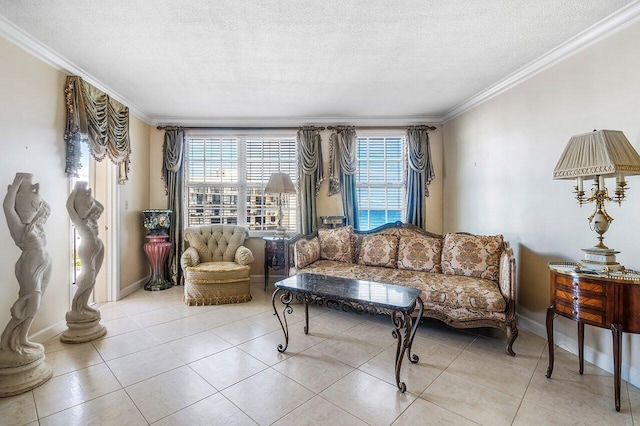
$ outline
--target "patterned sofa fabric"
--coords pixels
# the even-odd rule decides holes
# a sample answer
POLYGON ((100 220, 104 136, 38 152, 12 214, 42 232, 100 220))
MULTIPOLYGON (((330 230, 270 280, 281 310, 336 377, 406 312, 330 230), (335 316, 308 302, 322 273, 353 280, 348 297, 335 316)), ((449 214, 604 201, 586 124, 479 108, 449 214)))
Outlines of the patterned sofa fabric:
POLYGON ((320 258, 330 260, 353 263, 354 259, 352 238, 353 228, 350 226, 333 229, 321 229, 318 231, 318 235, 320 246, 320 258))
POLYGON ((403 269, 415 271, 422 271, 438 273, 442 273, 441 260, 443 241, 439 238, 426 237, 425 236, 403 236, 399 238, 398 259, 397 265, 399 269, 403 269))
POLYGON ((367 235, 363 237, 359 252, 358 263, 364 265, 392 268, 396 267, 398 252, 398 237, 387 235, 367 235))
POLYGON ((294 246, 294 250, 295 264, 299 268, 303 268, 312 263, 320 259, 320 243, 318 237, 315 237, 310 240, 301 240, 296 244, 294 246))
POLYGON ((423 316, 438 319, 451 326, 460 328, 483 327, 494 327, 505 331, 507 336, 506 351, 513 356, 512 346, 518 334, 516 323, 515 260, 511 248, 501 235, 491 236, 479 236, 462 233, 442 235, 430 233, 412 225, 396 222, 368 231, 358 231, 351 228, 339 228, 335 230, 319 230, 320 259, 310 263, 296 263, 295 252, 302 240, 310 240, 316 235, 298 236, 292 241, 295 247, 290 253, 290 275, 305 272, 409 286, 420 289, 424 307, 423 316), (393 267, 393 246, 390 241, 398 240, 397 249, 397 259, 393 267), (330 247, 323 247, 324 240, 330 243, 330 247))
POLYGON ((444 274, 451 275, 460 275, 470 277, 478 277, 498 282, 500 270, 500 258, 503 247, 503 235, 487 236, 447 233, 444 238, 442 253, 442 269, 444 274))
POLYGON ((504 312, 506 308, 506 303, 497 284, 492 281, 479 278, 460 276, 448 276, 444 274, 396 269, 324 260, 319 260, 306 267, 300 272, 320 274, 339 277, 389 283, 417 288, 422 292, 421 296, 427 308, 431 304, 447 306, 451 308, 462 308, 480 312, 504 312))

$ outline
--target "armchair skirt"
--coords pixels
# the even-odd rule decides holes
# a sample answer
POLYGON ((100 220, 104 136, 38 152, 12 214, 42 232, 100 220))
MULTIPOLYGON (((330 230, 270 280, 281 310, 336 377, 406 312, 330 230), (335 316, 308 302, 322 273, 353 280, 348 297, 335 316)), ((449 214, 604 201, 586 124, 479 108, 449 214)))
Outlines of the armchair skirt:
POLYGON ((211 262, 192 267, 186 268, 184 296, 185 305, 213 305, 235 303, 243 303, 251 300, 249 271, 251 267, 244 265, 240 265, 233 262, 211 262))

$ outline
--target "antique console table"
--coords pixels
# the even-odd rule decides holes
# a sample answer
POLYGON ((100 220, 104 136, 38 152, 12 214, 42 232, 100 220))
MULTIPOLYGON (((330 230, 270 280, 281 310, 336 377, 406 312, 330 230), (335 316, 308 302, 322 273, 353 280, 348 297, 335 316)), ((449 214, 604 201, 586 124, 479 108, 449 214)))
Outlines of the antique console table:
POLYGON ((621 338, 623 332, 640 333, 640 273, 629 270, 622 272, 599 273, 580 269, 578 264, 550 262, 549 266, 550 272, 550 293, 551 304, 547 311, 546 322, 549 351, 549 362, 546 377, 551 378, 554 362, 553 319, 556 314, 577 321, 579 373, 583 374, 584 354, 584 324, 610 329, 613 335, 614 384, 615 394, 615 409, 620 412, 621 364, 621 338))
POLYGON ((307 335, 309 331, 309 322, 308 307, 310 303, 332 307, 346 311, 352 310, 357 313, 382 314, 390 314, 394 329, 391 335, 397 339, 397 348, 395 361, 395 371, 396 385, 401 392, 406 392, 406 384, 400 381, 400 373, 405 352, 410 362, 415 363, 419 362, 419 356, 411 354, 411 347, 424 307, 419 290, 414 288, 354 279, 347 279, 316 274, 309 274, 303 273, 285 279, 276 283, 272 299, 274 313, 278 318, 284 333, 285 345, 279 344, 277 348, 279 352, 285 352, 288 346, 289 335, 286 315, 293 312, 291 305, 295 294, 297 299, 304 301, 305 313, 305 322, 304 331, 307 335), (276 299, 280 292, 279 300, 284 305, 281 318, 276 307, 276 299), (419 309, 416 319, 411 318, 417 305, 419 309))

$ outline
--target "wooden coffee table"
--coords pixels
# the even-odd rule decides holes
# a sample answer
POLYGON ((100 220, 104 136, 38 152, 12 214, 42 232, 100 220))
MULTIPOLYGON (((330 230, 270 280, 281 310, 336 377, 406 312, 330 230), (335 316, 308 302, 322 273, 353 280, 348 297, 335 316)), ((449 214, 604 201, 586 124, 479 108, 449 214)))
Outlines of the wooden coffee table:
POLYGON ((323 275, 303 273, 285 279, 276 283, 272 299, 272 306, 284 332, 285 344, 279 344, 277 348, 279 352, 285 352, 288 346, 289 334, 286 314, 291 314, 293 310, 291 303, 295 297, 304 302, 305 312, 305 322, 304 331, 307 335, 309 331, 308 305, 312 303, 322 306, 332 307, 345 311, 354 311, 360 314, 366 312, 370 314, 390 314, 394 329, 391 335, 398 340, 395 361, 395 372, 396 384, 401 393, 406 391, 406 384, 400 381, 400 373, 405 352, 410 362, 415 363, 419 362, 419 356, 411 354, 411 346, 424 308, 419 289, 376 282, 341 278, 323 275), (277 298, 283 304, 281 319, 276 305, 277 298), (412 315, 418 305, 418 315, 414 321, 412 315))

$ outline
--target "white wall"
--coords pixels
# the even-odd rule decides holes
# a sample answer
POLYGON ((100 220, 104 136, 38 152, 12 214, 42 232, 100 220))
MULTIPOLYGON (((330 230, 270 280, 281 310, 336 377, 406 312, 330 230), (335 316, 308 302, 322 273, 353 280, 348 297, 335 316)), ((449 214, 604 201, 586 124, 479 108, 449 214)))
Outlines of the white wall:
MULTIPOLYGON (((51 205, 51 214, 45 226, 45 230, 53 266, 51 281, 43 297, 40 310, 31 328, 31 334, 38 333, 64 322, 65 314, 70 309, 70 224, 65 204, 70 187, 65 172, 65 146, 63 138, 66 116, 64 89, 66 75, 41 61, 0 36, 0 94, 0 147, 2 151, 0 158, 0 197, 5 198, 7 185, 12 183, 16 172, 29 172, 34 174, 34 182, 40 182, 40 194, 51 205)), ((118 196, 121 201, 119 215, 122 228, 119 234, 121 274, 120 285, 124 288, 148 275, 148 263, 142 249, 144 238, 141 210, 149 206, 149 125, 132 116, 130 120, 130 134, 132 150, 130 179, 126 185, 117 187, 118 196), (123 202, 128 200, 128 209, 123 202)), ((12 271, 21 253, 10 237, 3 211, 0 213, 0 270, 4 272, 0 285, 0 326, 3 330, 10 317, 9 309, 17 298, 19 285, 12 271)))
MULTIPOLYGON (((65 148, 63 138, 65 123, 65 101, 63 91, 65 76, 0 37, 0 56, 2 63, 0 70, 0 145, 2 151, 0 158, 0 197, 5 198, 7 185, 12 183, 16 172, 34 173, 34 182, 40 183, 40 195, 51 207, 51 214, 45 226, 48 250, 52 258, 53 267, 51 280, 42 299, 41 308, 31 328, 32 332, 38 331, 62 320, 69 307, 70 259, 69 238, 70 225, 65 205, 69 184, 64 172, 65 164, 65 148)), ((21 252, 15 245, 9 233, 4 212, 0 212, 0 271, 4 271, 0 280, 0 327, 4 328, 10 318, 9 309, 17 299, 19 286, 13 271, 21 252)))
MULTIPOLYGON (((582 256, 581 248, 593 246, 597 241, 586 220, 593 210, 593 205, 579 207, 572 195, 572 181, 552 180, 552 172, 570 136, 598 129, 622 130, 636 149, 640 151, 640 49, 640 23, 636 23, 584 49, 506 92, 447 122, 444 126, 445 177, 444 228, 448 231, 465 231, 484 234, 504 234, 518 252, 518 314, 530 320, 521 322, 542 333, 546 308, 549 304, 549 261, 578 261, 582 256)), ((608 203, 607 209, 614 220, 605 236, 605 244, 621 251, 617 260, 628 268, 640 270, 640 220, 640 177, 629 177, 628 200, 621 205, 608 203)), ((586 357, 612 371, 611 332, 587 326, 585 334, 586 357)), ((623 341, 623 376, 640 386, 640 336, 625 335, 623 341)), ((560 337, 560 343, 575 352, 575 323, 560 317, 556 322, 556 330, 569 338, 560 337)))

